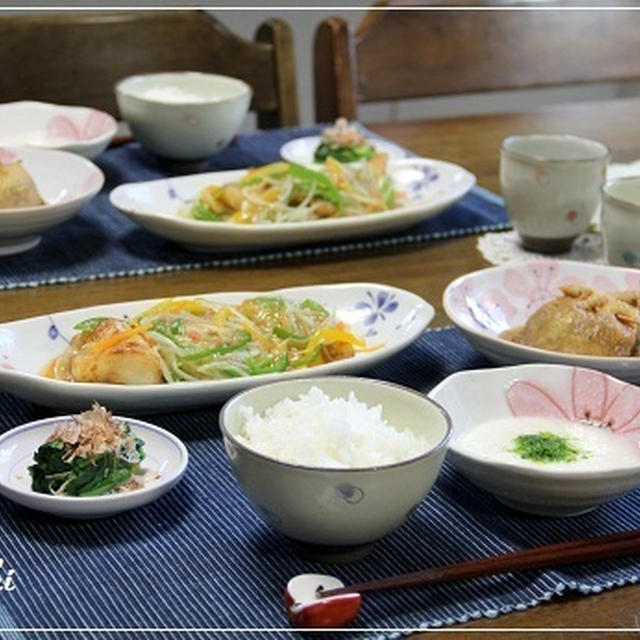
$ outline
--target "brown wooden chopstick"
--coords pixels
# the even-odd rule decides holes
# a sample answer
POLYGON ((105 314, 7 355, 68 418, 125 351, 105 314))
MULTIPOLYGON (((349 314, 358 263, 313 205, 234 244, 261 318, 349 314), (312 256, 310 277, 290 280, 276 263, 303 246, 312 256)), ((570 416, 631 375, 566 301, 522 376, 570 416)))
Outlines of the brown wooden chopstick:
POLYGON ((452 565, 427 569, 412 573, 364 582, 335 589, 318 591, 319 598, 354 592, 360 593, 405 587, 411 587, 510 572, 587 562, 631 555, 640 554, 640 530, 633 530, 621 533, 613 534, 538 547, 485 558, 481 558, 452 565))

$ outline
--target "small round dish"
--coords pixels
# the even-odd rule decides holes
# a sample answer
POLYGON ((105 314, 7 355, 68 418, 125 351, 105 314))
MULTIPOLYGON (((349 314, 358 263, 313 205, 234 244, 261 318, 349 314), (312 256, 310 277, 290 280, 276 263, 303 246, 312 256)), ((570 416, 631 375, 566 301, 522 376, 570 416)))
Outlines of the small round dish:
POLYGON ((69 151, 90 159, 95 157, 105 150, 117 132, 117 122, 110 114, 87 107, 69 106, 32 101, 21 101, 0 104, 0 146, 26 146, 69 151))
MULTIPOLYGON (((281 157, 285 160, 292 163, 313 167, 322 166, 322 163, 317 163, 314 159, 314 153, 321 140, 321 136, 307 136, 292 140, 281 146, 280 153, 281 157)), ((406 151, 393 143, 382 140, 370 139, 378 153, 386 153, 390 161, 401 160, 409 157, 406 151)))
POLYGON ((124 493, 93 497, 56 496, 31 491, 30 476, 27 469, 33 462, 33 455, 39 446, 45 442, 58 423, 70 420, 73 416, 58 416, 21 425, 0 436, 0 494, 25 507, 66 518, 87 519, 106 517, 150 503, 168 491, 178 482, 185 471, 188 461, 188 452, 184 445, 176 436, 157 426, 132 418, 114 417, 116 421, 129 423, 134 434, 144 440, 146 456, 141 468, 148 470, 148 477, 143 488, 124 493))
POLYGON ((289 537, 304 543, 329 547, 342 547, 369 544, 383 537, 401 525, 420 504, 435 482, 444 459, 451 432, 450 418, 438 404, 415 391, 393 384, 371 379, 342 376, 332 376, 279 382, 258 387, 237 395, 226 404, 220 414, 220 424, 226 448, 234 473, 258 514, 265 522, 289 537), (430 445, 428 449, 400 462, 370 467, 342 468, 312 467, 285 462, 260 454, 236 438, 242 423, 240 407, 251 407, 258 414, 287 398, 295 398, 308 391, 314 386, 330 398, 346 398, 352 390, 358 401, 370 407, 382 405, 382 418, 398 429, 407 429, 426 438, 430 445))
POLYGON ((22 162, 22 166, 32 178, 44 204, 37 206, 0 209, 0 256, 10 255, 29 250, 39 243, 43 232, 71 218, 83 208, 100 190, 104 182, 104 176, 101 170, 89 160, 71 152, 30 148, 0 148, 0 152, 6 164, 9 158, 14 157, 22 162))
MULTIPOLYGON (((636 464, 622 463, 623 457, 609 456, 604 466, 598 462, 591 468, 550 468, 543 463, 524 465, 516 462, 516 456, 505 456, 499 444, 501 434, 492 425, 492 438, 472 454, 461 442, 465 435, 484 423, 513 418, 550 418, 587 426, 596 430, 607 429, 617 438, 624 438, 626 450, 637 451, 640 444, 640 389, 598 371, 575 367, 550 364, 532 364, 518 366, 458 372, 448 377, 428 394, 450 414, 454 427, 454 433, 449 448, 449 458, 455 467, 473 483, 494 495, 497 500, 517 510, 543 516, 574 516, 587 512, 640 486, 640 454, 636 464)), ((597 441, 589 439, 588 444, 593 447, 597 441)))

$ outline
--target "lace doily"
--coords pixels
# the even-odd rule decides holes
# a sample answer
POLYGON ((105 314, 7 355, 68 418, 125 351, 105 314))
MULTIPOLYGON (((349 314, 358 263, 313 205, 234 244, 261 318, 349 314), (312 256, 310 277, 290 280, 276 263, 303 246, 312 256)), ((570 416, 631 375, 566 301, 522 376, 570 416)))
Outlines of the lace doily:
MULTIPOLYGON (((516 231, 508 231, 504 232, 492 232, 479 237, 476 247, 486 260, 492 264, 498 265, 513 261, 532 259, 550 256, 528 251, 521 246, 519 236, 516 231)), ((575 241, 570 251, 558 254, 553 254, 553 258, 575 260, 601 264, 605 262, 604 255, 604 244, 600 229, 600 212, 598 211, 591 224, 590 231, 579 236, 575 241)), ((625 164, 610 164, 607 170, 607 179, 640 174, 640 160, 625 164)))
MULTIPOLYGON (((492 264, 499 265, 509 262, 546 257, 550 256, 527 251, 521 246, 519 235, 516 231, 488 233, 480 237, 477 242, 477 248, 486 260, 492 264)), ((597 263, 604 263, 604 246, 602 237, 599 232, 581 234, 575 241, 570 251, 553 255, 553 259, 566 259, 597 263)))

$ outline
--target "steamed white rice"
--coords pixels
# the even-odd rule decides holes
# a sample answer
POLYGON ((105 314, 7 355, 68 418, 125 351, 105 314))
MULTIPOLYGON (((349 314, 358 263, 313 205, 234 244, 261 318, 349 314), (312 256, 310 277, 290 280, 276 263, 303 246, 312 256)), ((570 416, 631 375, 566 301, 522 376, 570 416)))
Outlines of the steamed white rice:
POLYGON ((266 410, 262 415, 256 414, 251 407, 239 407, 242 423, 236 437, 248 447, 262 454, 282 461, 305 466, 341 468, 356 468, 392 464, 420 455, 432 446, 427 439, 418 435, 407 429, 401 430, 389 424, 382 417, 382 406, 378 405, 371 408, 358 400, 354 392, 350 392, 347 399, 339 398, 331 399, 315 386, 295 399, 284 399, 266 410))

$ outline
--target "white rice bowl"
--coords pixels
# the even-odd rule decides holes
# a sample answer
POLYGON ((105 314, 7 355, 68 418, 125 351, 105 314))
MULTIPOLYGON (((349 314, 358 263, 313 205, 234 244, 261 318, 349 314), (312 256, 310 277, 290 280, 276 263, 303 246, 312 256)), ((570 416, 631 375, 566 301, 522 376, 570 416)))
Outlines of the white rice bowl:
POLYGON ((346 398, 331 398, 314 385, 305 393, 300 394, 296 399, 286 398, 273 405, 262 414, 256 413, 251 406, 239 407, 242 425, 236 436, 239 441, 258 453, 284 462, 313 467, 336 468, 353 468, 374 467, 398 463, 417 456, 435 445, 426 438, 407 429, 401 430, 382 419, 382 405, 371 407, 357 399, 356 394, 352 390, 346 398))

